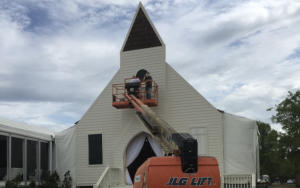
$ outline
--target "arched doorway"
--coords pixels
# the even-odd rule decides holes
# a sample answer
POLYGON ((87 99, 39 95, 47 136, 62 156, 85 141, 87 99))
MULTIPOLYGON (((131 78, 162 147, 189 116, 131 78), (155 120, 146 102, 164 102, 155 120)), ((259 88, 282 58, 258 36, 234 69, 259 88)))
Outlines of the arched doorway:
POLYGON ((126 152, 125 160, 126 160, 125 168, 126 172, 126 183, 129 184, 133 184, 134 176, 136 171, 140 165, 144 163, 147 159, 147 158, 155 156, 162 156, 163 154, 162 150, 158 144, 149 134, 145 133, 140 133, 142 134, 139 134, 130 141, 127 147, 126 152))

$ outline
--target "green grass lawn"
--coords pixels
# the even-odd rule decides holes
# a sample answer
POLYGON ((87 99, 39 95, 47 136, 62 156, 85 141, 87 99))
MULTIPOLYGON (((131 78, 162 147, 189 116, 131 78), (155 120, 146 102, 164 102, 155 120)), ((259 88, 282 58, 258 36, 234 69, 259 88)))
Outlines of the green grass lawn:
POLYGON ((269 188, 296 188, 296 185, 294 184, 276 184, 274 185, 274 184, 267 187, 269 188))

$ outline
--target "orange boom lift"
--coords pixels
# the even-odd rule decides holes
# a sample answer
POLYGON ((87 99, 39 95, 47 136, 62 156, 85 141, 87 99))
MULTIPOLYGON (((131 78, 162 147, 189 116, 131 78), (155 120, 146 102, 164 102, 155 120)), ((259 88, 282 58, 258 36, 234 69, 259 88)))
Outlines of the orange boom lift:
POLYGON ((134 108, 138 117, 148 129, 154 138, 166 147, 164 147, 165 153, 171 156, 157 157, 152 157, 146 160, 138 169, 134 178, 134 188, 170 188, 187 187, 194 188, 198 187, 209 188, 220 188, 220 174, 217 161, 214 157, 202 156, 198 156, 197 145, 197 140, 187 133, 178 133, 165 121, 158 116, 156 114, 149 106, 158 106, 158 86, 154 81, 150 80, 131 83, 132 78, 128 78, 121 84, 112 84, 112 106, 118 109, 129 108, 134 108))

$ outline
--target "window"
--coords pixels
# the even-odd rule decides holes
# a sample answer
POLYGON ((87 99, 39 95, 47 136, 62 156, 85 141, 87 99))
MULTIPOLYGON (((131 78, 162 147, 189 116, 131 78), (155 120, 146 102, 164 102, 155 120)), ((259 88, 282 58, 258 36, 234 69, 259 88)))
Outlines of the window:
POLYGON ((7 176, 7 163, 8 147, 8 138, 9 137, 5 136, 0 135, 0 181, 6 180, 7 176))
POLYGON ((11 177, 14 178, 18 175, 24 176, 23 175, 23 141, 25 140, 18 138, 12 137, 11 140, 12 144, 11 142, 11 177))
POLYGON ((198 155, 206 155, 208 154, 208 150, 207 135, 206 128, 200 127, 193 127, 195 128, 191 128, 191 134, 196 140, 197 138, 198 146, 198 155))
POLYGON ((37 165, 37 141, 27 140, 27 179, 30 180, 34 180, 36 179, 37 165))
POLYGON ((47 143, 41 142, 40 145, 40 154, 41 156, 40 161, 41 159, 40 163, 40 166, 42 173, 49 170, 49 144, 47 143))
POLYGON ((103 159, 102 154, 102 134, 91 134, 93 135, 88 135, 89 153, 89 164, 93 165, 94 164, 102 164, 103 159))

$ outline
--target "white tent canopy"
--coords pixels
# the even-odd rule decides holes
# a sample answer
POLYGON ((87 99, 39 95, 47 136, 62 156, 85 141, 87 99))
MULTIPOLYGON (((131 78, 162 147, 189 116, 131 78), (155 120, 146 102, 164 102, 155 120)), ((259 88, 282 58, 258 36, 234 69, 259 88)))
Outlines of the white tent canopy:
POLYGON ((75 172, 76 166, 76 132, 77 126, 75 125, 58 133, 56 133, 55 140, 55 160, 56 158, 55 168, 61 179, 65 178, 64 177, 64 173, 69 170, 73 182, 76 182, 76 170, 75 172))
POLYGON ((28 137, 35 138, 47 141, 51 141, 54 136, 54 132, 48 130, 37 126, 33 126, 21 123, 15 122, 9 120, 3 119, 0 118, 0 132, 9 133, 11 133, 17 135, 28 137))
POLYGON ((52 143, 54 136, 54 132, 48 130, 37 126, 33 126, 11 121, 4 119, 0 119, 0 134, 1 138, 0 157, 1 161, 0 174, 0 184, 7 180, 15 178, 19 174, 23 175, 23 180, 26 181, 34 180, 38 180, 41 175, 44 171, 52 170, 53 160, 52 156, 53 152, 53 147, 52 143))
POLYGON ((224 169, 225 175, 240 174, 256 174, 259 169, 257 169, 259 161, 258 156, 258 130, 257 126, 256 121, 252 120, 242 117, 226 113, 225 112, 223 116, 224 120, 224 169))

